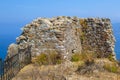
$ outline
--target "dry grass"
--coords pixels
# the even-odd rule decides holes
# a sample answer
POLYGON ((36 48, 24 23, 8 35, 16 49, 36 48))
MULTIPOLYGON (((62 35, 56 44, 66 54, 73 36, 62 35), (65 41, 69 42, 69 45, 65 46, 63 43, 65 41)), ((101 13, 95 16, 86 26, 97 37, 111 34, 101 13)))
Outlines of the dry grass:
POLYGON ((100 59, 96 58, 96 57, 95 53, 88 51, 83 51, 85 52, 81 54, 77 53, 74 53, 72 56, 71 61, 67 61, 61 62, 62 59, 60 55, 53 51, 52 53, 52 51, 48 54, 42 53, 38 56, 32 61, 34 64, 29 65, 23 68, 17 75, 13 80, 119 80, 120 78, 120 68, 117 63, 108 59, 104 58, 100 59), (36 63, 40 65, 42 66, 35 65, 36 63), (50 64, 57 64, 55 65, 48 65, 50 64), (59 64, 59 59, 60 61, 61 64, 59 64))
POLYGON ((80 19, 80 23, 82 27, 87 28, 87 23, 85 19, 80 19))
POLYGON ((117 63, 113 62, 114 63, 109 64, 111 63, 105 63, 103 67, 104 69, 110 72, 116 73, 120 73, 119 71, 119 67, 117 63))
POLYGON ((110 55, 109 53, 108 59, 111 61, 115 62, 116 61, 113 57, 115 56, 111 53, 110 55))
POLYGON ((61 64, 63 60, 61 55, 59 54, 55 51, 50 51, 49 53, 50 54, 42 53, 38 56, 33 59, 32 62, 36 64, 43 65, 48 65, 57 64, 61 64))
POLYGON ((83 53, 74 53, 71 58, 72 63, 73 62, 82 61, 86 62, 87 61, 94 61, 95 57, 95 54, 93 52, 87 51, 83 51, 83 53))
MULTIPOLYGON (((76 62, 67 62, 63 64, 57 65, 50 65, 44 66, 46 65, 38 66, 32 64, 27 66, 22 69, 19 73, 13 80, 119 80, 120 78, 120 74, 108 72, 107 71, 99 72, 101 71, 96 71, 90 74, 83 74, 85 75, 80 74, 76 74, 75 72, 79 66, 84 64, 84 62, 80 61, 76 62)), ((108 60, 101 60, 101 61, 106 62, 108 62, 109 64, 108 60)), ((98 63, 100 60, 97 60, 98 63)))

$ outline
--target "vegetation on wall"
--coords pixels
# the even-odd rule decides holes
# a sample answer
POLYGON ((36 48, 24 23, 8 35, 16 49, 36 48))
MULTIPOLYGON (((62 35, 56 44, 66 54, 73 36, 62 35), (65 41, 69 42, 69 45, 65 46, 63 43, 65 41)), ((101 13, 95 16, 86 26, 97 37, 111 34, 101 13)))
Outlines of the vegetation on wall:
POLYGON ((89 62, 93 62, 95 58, 95 54, 93 52, 87 51, 82 51, 84 52, 80 54, 78 51, 78 53, 74 53, 71 58, 71 61, 74 62, 80 61, 89 62))
POLYGON ((33 63, 41 65, 46 65, 57 64, 61 64, 63 60, 61 54, 59 54, 55 51, 50 51, 49 54, 44 53, 40 53, 40 55, 36 57, 32 60, 33 63))
POLYGON ((117 64, 113 63, 115 64, 111 64, 107 63, 103 66, 104 68, 104 69, 110 72, 117 73, 119 70, 119 66, 118 68, 117 64))

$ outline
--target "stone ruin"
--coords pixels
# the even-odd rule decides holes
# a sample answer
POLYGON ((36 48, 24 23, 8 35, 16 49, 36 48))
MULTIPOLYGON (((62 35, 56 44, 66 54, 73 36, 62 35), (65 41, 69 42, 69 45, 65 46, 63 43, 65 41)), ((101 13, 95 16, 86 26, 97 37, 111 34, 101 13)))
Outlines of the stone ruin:
POLYGON ((114 58, 114 50, 115 40, 113 35, 112 26, 109 18, 83 18, 71 17, 59 16, 61 17, 49 18, 38 18, 29 24, 28 24, 22 29, 23 31, 21 35, 16 39, 16 44, 13 44, 9 46, 8 51, 8 57, 11 57, 13 54, 14 50, 16 55, 17 53, 21 53, 24 55, 25 52, 28 47, 31 46, 30 50, 31 52, 32 57, 34 57, 40 54, 41 53, 48 52, 52 50, 54 50, 63 55, 64 58, 70 58, 72 54, 77 53, 81 53, 85 50, 89 50, 92 51, 100 57, 105 58, 112 54, 114 58), (11 52, 12 51, 12 54, 11 52))

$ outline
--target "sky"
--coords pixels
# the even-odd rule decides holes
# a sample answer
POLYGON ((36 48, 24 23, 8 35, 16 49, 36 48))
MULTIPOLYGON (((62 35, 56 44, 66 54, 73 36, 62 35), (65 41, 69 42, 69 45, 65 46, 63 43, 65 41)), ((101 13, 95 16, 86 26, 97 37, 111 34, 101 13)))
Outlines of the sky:
POLYGON ((83 18, 90 17, 97 17, 110 18, 112 22, 112 23, 116 23, 120 22, 120 0, 0 0, 0 57, 3 53, 5 58, 5 53, 7 53, 7 51, 8 45, 14 42, 15 42, 16 37, 20 35, 22 31, 21 32, 20 28, 25 26, 27 24, 31 22, 32 22, 32 20, 38 17, 47 17, 49 18, 57 16, 75 16, 83 18))
POLYGON ((116 22, 120 21, 120 0, 0 0, 0 23, 15 23, 29 22, 38 17, 47 17, 62 16, 62 15, 66 16, 70 16, 87 17, 105 17, 112 18, 110 19, 114 22, 116 22))

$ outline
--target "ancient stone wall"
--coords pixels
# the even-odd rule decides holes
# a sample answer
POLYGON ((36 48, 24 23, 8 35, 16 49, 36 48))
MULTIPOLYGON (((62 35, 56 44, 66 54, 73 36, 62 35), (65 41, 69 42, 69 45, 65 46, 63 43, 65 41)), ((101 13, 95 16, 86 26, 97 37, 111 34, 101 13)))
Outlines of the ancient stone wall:
MULTIPOLYGON (((58 52, 58 53, 63 55, 64 58, 70 58, 70 57, 73 53, 77 53, 77 52, 81 53, 85 50, 90 50, 94 52, 99 56, 97 57, 107 57, 112 54, 114 54, 114 38, 113 36, 111 23, 109 19, 97 18, 89 18, 83 19, 75 17, 70 17, 60 16, 62 17, 57 17, 49 19, 50 18, 41 18, 35 19, 32 23, 28 24, 23 28, 23 32, 22 33, 17 39, 18 51, 26 49, 29 46, 31 46, 30 50, 33 57, 38 55, 41 53, 48 53, 53 50, 58 52)), ((10 52, 9 49, 8 52, 10 52)))
POLYGON ((95 52, 95 55, 96 53, 98 57, 108 57, 112 55, 114 55, 114 46, 115 40, 113 35, 112 26, 110 20, 111 19, 103 18, 88 18, 86 19, 80 19, 80 23, 82 27, 81 26, 82 30, 82 34, 81 38, 82 40, 82 44, 83 48, 88 49, 90 49, 95 52))

